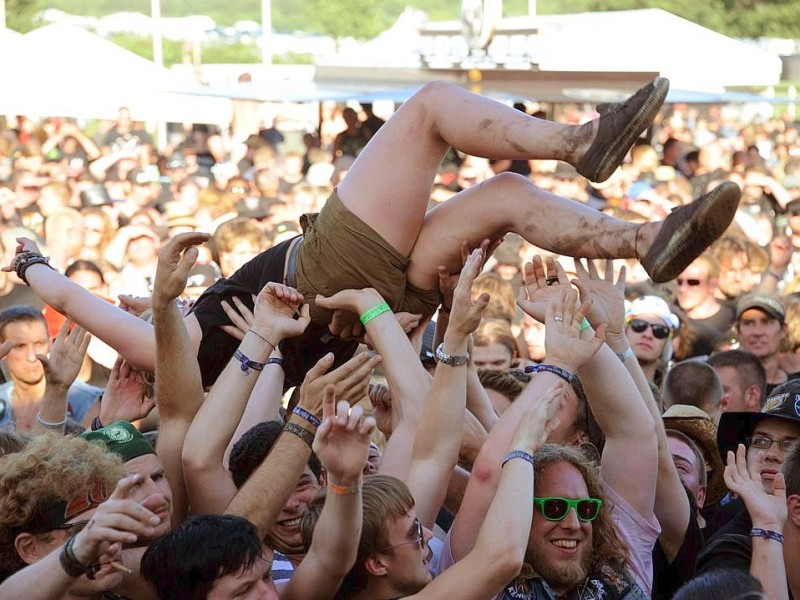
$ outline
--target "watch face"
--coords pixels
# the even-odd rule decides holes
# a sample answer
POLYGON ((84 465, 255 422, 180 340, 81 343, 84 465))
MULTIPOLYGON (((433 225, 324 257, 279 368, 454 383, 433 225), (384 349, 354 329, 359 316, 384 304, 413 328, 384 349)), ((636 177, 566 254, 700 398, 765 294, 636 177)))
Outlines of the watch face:
POLYGON ((502 0, 462 0, 461 9, 462 32, 471 50, 485 50, 491 42, 497 26, 502 15, 502 0))

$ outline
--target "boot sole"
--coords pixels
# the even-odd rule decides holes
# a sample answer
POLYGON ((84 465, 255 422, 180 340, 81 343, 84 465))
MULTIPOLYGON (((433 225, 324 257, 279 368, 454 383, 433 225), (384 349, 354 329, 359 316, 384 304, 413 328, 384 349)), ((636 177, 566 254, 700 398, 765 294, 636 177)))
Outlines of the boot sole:
MULTIPOLYGON (((580 173, 594 182, 601 183, 610 177, 622 161, 629 150, 642 133, 650 125, 663 104, 669 89, 669 79, 658 77, 653 82, 653 91, 621 133, 611 143, 595 168, 593 174, 586 174, 584 168, 579 169, 580 173)), ((591 154, 591 150, 586 154, 591 154)))
POLYGON ((687 207, 692 209, 673 213, 668 216, 650 250, 641 262, 654 282, 661 283, 674 279, 727 229, 734 217, 741 194, 738 185, 732 182, 725 182, 687 207), (673 224, 675 219, 683 219, 677 225, 673 224))

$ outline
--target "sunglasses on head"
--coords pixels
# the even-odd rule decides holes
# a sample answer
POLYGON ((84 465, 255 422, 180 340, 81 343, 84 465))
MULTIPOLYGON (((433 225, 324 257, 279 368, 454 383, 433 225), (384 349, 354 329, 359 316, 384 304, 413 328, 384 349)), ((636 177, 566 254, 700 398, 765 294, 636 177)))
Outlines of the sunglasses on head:
POLYGON ((588 498, 570 499, 558 497, 534 497, 534 504, 539 507, 542 515, 547 521, 561 521, 565 519, 568 514, 570 509, 574 508, 578 519, 583 522, 590 522, 596 519, 603 504, 602 499, 592 498, 588 498))
POLYGON ((668 337, 671 331, 668 326, 651 323, 641 319, 632 319, 629 324, 632 330, 637 333, 642 333, 649 327, 651 330, 654 337, 658 339, 664 339, 668 337))
POLYGON ((692 278, 686 279, 679 278, 675 280, 680 288, 684 283, 689 286, 693 287, 698 286, 703 282, 699 279, 692 278))

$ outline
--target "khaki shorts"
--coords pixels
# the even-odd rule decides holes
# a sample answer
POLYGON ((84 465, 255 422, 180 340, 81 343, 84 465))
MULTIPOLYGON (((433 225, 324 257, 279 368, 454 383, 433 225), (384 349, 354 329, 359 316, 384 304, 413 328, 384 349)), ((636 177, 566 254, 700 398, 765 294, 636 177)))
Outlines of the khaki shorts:
POLYGON ((410 259, 402 255, 368 225, 345 207, 334 189, 320 213, 303 215, 300 220, 304 231, 304 240, 298 252, 296 269, 297 287, 311 305, 311 315, 314 322, 328 324, 331 319, 331 312, 317 307, 313 301, 317 293, 327 297, 345 289, 360 289, 371 286, 379 292, 395 312, 407 312, 426 315, 433 314, 439 305, 441 297, 438 289, 432 290, 422 290, 410 285, 405 278, 410 259))

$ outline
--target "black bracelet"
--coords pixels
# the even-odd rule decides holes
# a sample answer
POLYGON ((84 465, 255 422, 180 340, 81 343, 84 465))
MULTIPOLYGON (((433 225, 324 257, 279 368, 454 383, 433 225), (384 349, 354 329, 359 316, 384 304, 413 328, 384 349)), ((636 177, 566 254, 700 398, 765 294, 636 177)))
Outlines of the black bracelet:
POLYGON ((49 263, 49 257, 46 257, 37 252, 31 251, 23 251, 18 254, 15 264, 15 273, 26 285, 30 285, 25 274, 29 267, 35 264, 44 264, 53 270, 53 268, 49 263))
POLYGON ((314 415, 299 406, 295 406, 293 410, 293 414, 297 415, 312 425, 317 429, 321 424, 321 420, 314 415))
POLYGON ((239 350, 237 349, 234 353, 234 358, 240 361, 241 365, 241 369, 247 377, 250 373, 250 369, 258 371, 262 371, 266 363, 261 363, 254 361, 250 359, 239 350))
POLYGON ((562 378, 572 385, 576 377, 568 371, 554 365, 544 364, 537 364, 535 365, 528 366, 523 370, 527 373, 535 373, 545 371, 550 372, 562 378))
POLYGON ((782 544, 784 541, 784 536, 780 533, 770 530, 759 528, 752 528, 750 532, 750 537, 760 537, 764 538, 768 540, 773 540, 778 542, 782 544))
POLYGON ((268 359, 266 363, 267 365, 274 364, 281 366, 283 365, 283 361, 281 357, 272 357, 268 359))
POLYGON ((301 439, 311 448, 313 448, 314 435, 309 431, 302 427, 293 423, 286 423, 283 430, 295 435, 301 439))
POLYGON ((74 554, 73 546, 77 533, 69 538, 59 555, 60 564, 67 575, 74 578, 84 575, 87 567, 78 561, 74 554))
POLYGON ((100 416, 95 416, 97 417, 94 417, 91 423, 90 428, 92 431, 96 431, 103 428, 104 426, 99 417, 100 416))

